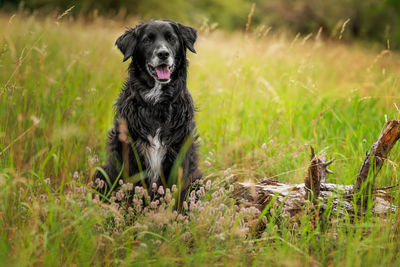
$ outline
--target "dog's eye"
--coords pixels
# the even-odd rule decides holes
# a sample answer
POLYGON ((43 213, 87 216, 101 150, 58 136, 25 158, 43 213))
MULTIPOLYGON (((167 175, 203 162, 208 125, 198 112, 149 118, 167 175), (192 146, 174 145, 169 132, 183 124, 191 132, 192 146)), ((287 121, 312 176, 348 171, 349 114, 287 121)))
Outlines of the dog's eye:
POLYGON ((173 43, 177 40, 176 39, 171 33, 167 32, 165 35, 165 38, 168 42, 173 43))
POLYGON ((152 39, 148 36, 147 36, 143 38, 142 41, 144 43, 151 43, 152 41, 152 39))
POLYGON ((170 43, 172 43, 176 41, 176 38, 173 36, 168 36, 167 39, 170 43))

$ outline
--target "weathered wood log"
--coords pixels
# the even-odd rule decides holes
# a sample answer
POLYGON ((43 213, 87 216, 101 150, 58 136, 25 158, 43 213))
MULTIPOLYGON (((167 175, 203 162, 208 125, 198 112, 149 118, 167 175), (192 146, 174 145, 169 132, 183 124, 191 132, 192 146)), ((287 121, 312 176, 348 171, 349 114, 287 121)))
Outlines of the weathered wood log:
MULTIPOLYGON (((308 190, 304 184, 285 184, 270 180, 264 180, 258 183, 237 183, 234 194, 238 202, 246 206, 253 206, 257 208, 261 211, 272 201, 274 201, 273 206, 277 207, 281 206, 280 213, 293 217, 299 213, 304 212, 309 202, 304 196, 308 190)), ((318 198, 318 206, 321 213, 327 209, 331 209, 331 215, 340 217, 347 216, 351 218, 358 215, 364 212, 358 209, 353 201, 354 185, 343 185, 326 183, 322 183, 320 187, 320 194, 318 198)), ((391 212, 395 212, 396 206, 391 203, 391 198, 389 194, 383 190, 376 190, 375 195, 375 201, 372 210, 372 214, 382 215, 386 215, 391 212)))
POLYGON ((320 183, 326 183, 326 174, 333 173, 327 167, 335 160, 333 159, 327 162, 326 161, 325 153, 318 157, 315 154, 314 148, 310 145, 311 155, 311 162, 306 175, 305 182, 305 190, 306 188, 305 199, 316 202, 314 201, 319 197, 320 191, 320 183))
POLYGON ((294 216, 300 212, 304 212, 309 205, 317 207, 319 212, 323 212, 329 208, 331 215, 340 217, 347 216, 352 217, 364 214, 366 209, 359 209, 360 202, 354 201, 354 195, 359 193, 361 189, 369 186, 369 195, 373 196, 374 200, 371 209, 372 213, 378 215, 388 215, 396 210, 397 206, 393 205, 391 195, 384 190, 375 188, 374 183, 374 179, 371 181, 367 179, 371 167, 375 178, 396 142, 400 137, 400 121, 396 120, 392 120, 387 123, 384 130, 367 155, 361 168, 355 185, 348 185, 332 184, 326 183, 326 174, 332 172, 326 168, 334 161, 332 160, 327 162, 324 153, 317 157, 313 148, 311 146, 311 162, 306 175, 304 184, 286 184, 266 179, 257 183, 248 182, 244 183, 236 183, 234 195, 238 202, 246 206, 253 206, 262 211, 267 207, 275 206, 279 207, 281 215, 285 214, 290 216, 294 216))
POLYGON ((381 169, 385 161, 386 161, 391 150, 400 137, 400 120, 389 120, 386 125, 384 129, 379 138, 372 146, 370 150, 367 154, 359 171, 357 177, 355 185, 355 191, 363 196, 364 196, 364 204, 371 192, 374 192, 375 186, 375 180, 377 175, 381 169))

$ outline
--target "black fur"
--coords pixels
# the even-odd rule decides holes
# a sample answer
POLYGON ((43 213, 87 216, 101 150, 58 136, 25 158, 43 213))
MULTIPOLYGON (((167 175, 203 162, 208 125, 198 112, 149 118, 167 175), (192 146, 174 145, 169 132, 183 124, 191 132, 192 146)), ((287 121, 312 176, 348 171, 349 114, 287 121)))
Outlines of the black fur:
MULTIPOLYGON (((150 168, 138 144, 150 145, 149 136, 155 136, 157 129, 160 129, 160 138, 164 143, 166 151, 162 166, 162 174, 157 180, 157 185, 168 183, 173 165, 182 146, 187 138, 195 140, 195 124, 194 117, 195 107, 191 96, 187 88, 187 69, 186 48, 195 53, 194 44, 197 38, 196 29, 171 21, 152 21, 137 25, 134 29, 129 29, 117 39, 116 44, 124 56, 123 62, 132 58, 129 68, 129 76, 115 105, 116 111, 114 127, 109 133, 109 139, 108 143, 109 157, 107 164, 102 167, 109 177, 112 185, 121 170, 123 161, 129 160, 124 164, 129 167, 129 177, 140 172, 139 160, 142 169, 146 170, 150 168), (155 87, 155 80, 146 68, 148 57, 157 44, 153 45, 141 39, 152 30, 157 31, 162 41, 164 32, 172 30, 177 39, 168 43, 164 40, 174 57, 174 68, 171 74, 170 82, 162 85, 162 92, 156 103, 146 100, 144 96, 155 87), (120 140, 120 118, 125 120, 127 124, 130 140, 127 156, 123 156, 123 144, 120 140), (140 159, 135 158, 135 149, 140 159)), ((183 185, 182 190, 184 195, 192 182, 202 177, 197 165, 197 147, 194 140, 184 156, 181 166, 183 171, 183 185)), ((106 180, 102 173, 97 171, 94 178, 106 180)), ((145 180, 147 187, 152 188, 148 176, 145 180)), ((109 184, 105 192, 112 186, 109 184)))

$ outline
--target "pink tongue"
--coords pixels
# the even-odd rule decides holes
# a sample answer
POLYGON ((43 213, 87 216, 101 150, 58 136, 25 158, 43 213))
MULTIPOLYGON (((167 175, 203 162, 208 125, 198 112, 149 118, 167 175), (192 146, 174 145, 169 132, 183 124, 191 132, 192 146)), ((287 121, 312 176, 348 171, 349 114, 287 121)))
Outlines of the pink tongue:
POLYGON ((156 67, 156 71, 158 79, 163 79, 163 80, 171 78, 170 77, 170 71, 168 66, 164 65, 156 67))

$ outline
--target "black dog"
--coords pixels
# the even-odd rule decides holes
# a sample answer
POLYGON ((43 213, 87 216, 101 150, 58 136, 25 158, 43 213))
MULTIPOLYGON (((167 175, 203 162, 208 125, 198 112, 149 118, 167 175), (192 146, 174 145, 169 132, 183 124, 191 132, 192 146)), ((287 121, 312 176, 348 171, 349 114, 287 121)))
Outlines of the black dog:
POLYGON ((123 54, 125 61, 132 57, 132 61, 129 67, 129 76, 115 105, 116 111, 114 127, 109 133, 109 140, 108 144, 109 154, 108 163, 102 167, 109 179, 105 178, 102 172, 98 171, 94 176, 107 182, 108 187, 105 191, 109 190, 124 167, 126 176, 130 177, 141 172, 146 176, 144 180, 147 186, 151 188, 153 184, 162 185, 171 184, 171 179, 182 178, 182 194, 184 195, 192 182, 201 178, 201 173, 197 166, 197 147, 195 141, 195 128, 194 115, 195 109, 192 98, 187 88, 187 69, 186 48, 196 54, 193 46, 197 37, 196 29, 171 21, 157 21, 139 24, 135 28, 129 29, 117 39, 116 44, 123 54), (180 166, 175 163, 179 157, 180 166))

